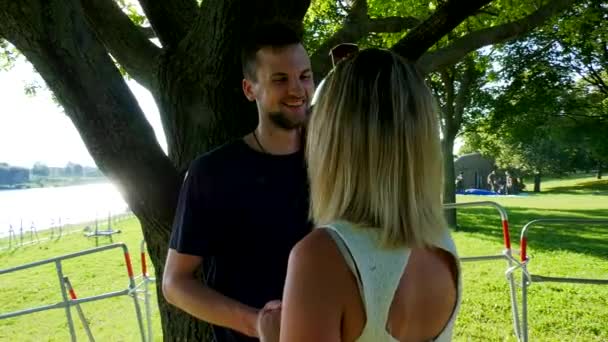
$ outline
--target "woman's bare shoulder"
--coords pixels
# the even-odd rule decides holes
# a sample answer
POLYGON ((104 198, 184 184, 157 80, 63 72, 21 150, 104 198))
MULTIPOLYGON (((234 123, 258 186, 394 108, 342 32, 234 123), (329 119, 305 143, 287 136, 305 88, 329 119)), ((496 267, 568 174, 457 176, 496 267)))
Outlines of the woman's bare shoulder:
POLYGON ((348 281, 349 271, 345 263, 341 259, 341 255, 331 236, 321 229, 315 229, 295 246, 290 253, 288 269, 283 301, 283 310, 281 328, 281 340, 292 341, 339 341, 341 334, 341 325, 346 298, 344 288, 348 281))
POLYGON ((319 272, 328 271, 335 271, 339 269, 345 268, 345 264, 342 260, 340 252, 333 239, 325 229, 313 229, 310 233, 297 243, 292 250, 290 256, 290 265, 302 267, 305 269, 312 264, 316 264, 314 271, 317 277, 319 272))

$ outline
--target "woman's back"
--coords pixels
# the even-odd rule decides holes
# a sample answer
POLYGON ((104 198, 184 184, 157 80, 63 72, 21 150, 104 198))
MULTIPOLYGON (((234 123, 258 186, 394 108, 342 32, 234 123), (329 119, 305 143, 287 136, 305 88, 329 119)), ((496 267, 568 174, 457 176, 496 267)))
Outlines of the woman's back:
POLYGON ((357 228, 345 222, 326 225, 327 231, 332 237, 353 275, 352 280, 344 291, 349 293, 345 307, 342 328, 342 341, 427 341, 436 338, 440 340, 449 340, 457 310, 457 304, 460 300, 459 291, 459 274, 456 252, 451 238, 447 234, 438 248, 421 248, 409 249, 405 248, 386 250, 379 247, 378 238, 378 229, 365 229, 357 228))
POLYGON ((307 127, 306 156, 310 189, 310 215, 316 225, 326 229, 316 229, 296 245, 290 255, 281 316, 281 341, 411 341, 435 339, 449 341, 460 300, 460 275, 455 248, 446 226, 442 201, 443 168, 439 137, 439 117, 430 91, 416 65, 387 50, 366 49, 338 63, 327 77, 307 127), (358 228, 346 222, 365 222, 367 227, 358 228))

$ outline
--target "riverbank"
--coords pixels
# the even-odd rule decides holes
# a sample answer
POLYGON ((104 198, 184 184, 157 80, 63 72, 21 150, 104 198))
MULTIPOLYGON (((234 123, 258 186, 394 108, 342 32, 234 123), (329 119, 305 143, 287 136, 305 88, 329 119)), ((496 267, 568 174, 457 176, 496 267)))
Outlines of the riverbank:
POLYGON ((0 184, 0 191, 27 189, 39 188, 60 187, 104 183, 109 181, 106 177, 100 176, 102 177, 47 177, 29 180, 29 182, 9 185, 5 184, 0 184))

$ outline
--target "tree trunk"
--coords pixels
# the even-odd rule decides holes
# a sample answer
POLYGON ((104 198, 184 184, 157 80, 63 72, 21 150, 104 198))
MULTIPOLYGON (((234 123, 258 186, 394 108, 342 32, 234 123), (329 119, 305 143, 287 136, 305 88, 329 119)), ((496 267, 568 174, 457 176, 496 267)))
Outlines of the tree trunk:
MULTIPOLYGON (((442 145, 442 149, 444 169, 444 186, 443 203, 456 203, 455 184, 455 174, 453 150, 454 142, 454 137, 450 135, 443 138, 442 145)), ((457 228, 457 214, 455 209, 445 210, 446 219, 449 226, 455 229, 457 228)))
POLYGON ((601 162, 598 162, 597 167, 597 172, 596 176, 598 180, 602 179, 602 166, 603 166, 601 162))
POLYGON ((541 172, 536 172, 534 175, 534 189, 533 191, 537 193, 541 192, 541 172))
MULTIPOLYGON (((461 72, 457 67, 453 66, 439 72, 443 89, 438 95, 443 95, 443 107, 440 112, 441 118, 440 124, 443 136, 442 145, 442 150, 444 169, 444 178, 443 183, 444 188, 443 199, 444 203, 456 203, 455 182, 455 172, 453 151, 455 138, 460 130, 463 120, 463 114, 470 101, 472 88, 474 86, 476 77, 475 68, 475 62, 471 59, 465 60, 465 70, 461 72), (458 89, 455 88, 458 80, 458 89)), ((457 209, 450 209, 445 212, 447 224, 453 229, 457 229, 457 209)))

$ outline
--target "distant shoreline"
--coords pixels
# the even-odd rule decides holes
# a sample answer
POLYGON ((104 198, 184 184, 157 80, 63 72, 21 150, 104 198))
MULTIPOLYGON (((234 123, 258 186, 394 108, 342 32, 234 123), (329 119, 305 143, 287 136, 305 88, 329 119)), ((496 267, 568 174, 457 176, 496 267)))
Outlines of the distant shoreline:
POLYGON ((24 183, 10 185, 4 184, 0 185, 0 191, 22 190, 26 189, 45 188, 66 187, 68 186, 93 184, 109 182, 109 180, 105 177, 88 177, 68 178, 62 177, 64 178, 41 178, 37 180, 24 183))

